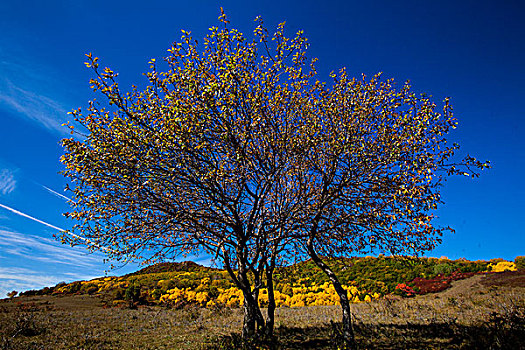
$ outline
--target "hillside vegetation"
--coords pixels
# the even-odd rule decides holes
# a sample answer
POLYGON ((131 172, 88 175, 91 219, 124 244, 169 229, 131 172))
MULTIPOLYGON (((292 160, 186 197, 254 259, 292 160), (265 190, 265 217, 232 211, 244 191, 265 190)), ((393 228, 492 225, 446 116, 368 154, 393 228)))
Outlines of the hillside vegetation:
MULTIPOLYGON (((77 281, 70 283, 60 283, 53 287, 23 292, 22 296, 41 295, 95 295, 101 297, 108 306, 115 306, 168 304, 177 308, 191 303, 201 307, 213 307, 218 306, 237 307, 242 304, 242 293, 234 285, 227 271, 203 266, 188 261, 179 263, 162 263, 146 267, 136 272, 120 277, 106 277, 85 281, 77 281)), ((499 259, 487 261, 450 260, 446 258, 400 258, 380 256, 380 257, 357 257, 346 259, 332 259, 330 263, 351 296, 353 302, 369 301, 391 294, 407 297, 441 291, 448 288, 452 281, 466 278, 480 273, 509 270, 516 270, 516 264, 499 259)), ((310 260, 279 269, 275 274, 275 295, 277 306, 295 307, 338 304, 339 298, 326 276, 310 260)), ((267 290, 263 287, 260 297, 260 302, 263 307, 267 301, 267 290)))
MULTIPOLYGON (((242 321, 241 299, 235 297, 233 285, 224 271, 189 262, 157 264, 121 277, 108 277, 70 283, 21 293, 20 297, 0 300, 0 350, 27 349, 337 349, 340 345, 340 306, 330 298, 330 287, 309 261, 278 270, 277 289, 281 296, 281 304, 276 313, 276 337, 266 342, 241 343, 238 332, 242 321)), ((332 261, 354 297, 352 307, 356 339, 360 349, 525 349, 525 270, 518 268, 523 261, 517 258, 514 263, 498 259, 490 261, 473 261, 426 258, 407 259, 361 257, 332 261)))

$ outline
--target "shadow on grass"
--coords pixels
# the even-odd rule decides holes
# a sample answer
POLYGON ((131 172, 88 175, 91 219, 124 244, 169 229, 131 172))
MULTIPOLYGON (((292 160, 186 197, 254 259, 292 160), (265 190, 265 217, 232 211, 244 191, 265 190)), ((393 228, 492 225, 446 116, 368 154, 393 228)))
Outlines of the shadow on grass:
MULTIPOLYGON (((473 326, 462 325, 452 321, 447 323, 409 324, 370 324, 362 323, 355 325, 354 329, 358 349, 518 349, 525 349, 525 321, 524 317, 504 318, 498 315, 492 315, 485 323, 473 326)), ((334 324, 321 327, 313 327, 297 328, 280 326, 276 331, 274 338, 270 340, 252 339, 244 342, 239 335, 235 334, 217 339, 214 344, 205 348, 209 350, 226 349, 266 349, 270 350, 287 349, 345 349, 340 337, 341 324, 334 324)))

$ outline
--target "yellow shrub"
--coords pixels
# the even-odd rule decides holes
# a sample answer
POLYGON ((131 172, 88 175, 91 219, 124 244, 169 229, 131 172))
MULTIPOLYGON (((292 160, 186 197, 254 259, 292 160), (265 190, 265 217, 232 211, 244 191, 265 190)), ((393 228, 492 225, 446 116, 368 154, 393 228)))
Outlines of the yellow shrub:
POLYGON ((304 294, 295 294, 290 298, 289 302, 289 306, 292 307, 302 307, 306 306, 304 298, 304 294))
MULTIPOLYGON (((210 283, 210 278, 202 278, 199 287, 195 289, 185 288, 181 289, 177 288, 169 289, 164 295, 160 296, 160 302, 164 302, 176 304, 183 302, 189 302, 198 304, 203 307, 213 307, 217 305, 221 305, 231 307, 238 307, 242 305, 244 297, 242 291, 235 287, 225 288, 217 288, 218 296, 214 299, 210 298, 208 290, 210 283)), ((281 307, 283 306, 296 307, 330 305, 337 305, 341 302, 339 296, 331 283, 327 282, 320 285, 313 283, 310 285, 301 285, 295 284, 282 289, 288 293, 283 293, 276 290, 274 292, 276 307, 281 307)), ((369 302, 380 297, 379 293, 367 294, 353 285, 343 287, 348 293, 349 302, 369 302)), ((269 299, 267 289, 262 288, 259 293, 259 305, 267 308, 269 299)), ((161 280, 156 285, 163 285, 169 281, 161 280)))
POLYGON ((275 302, 277 307, 284 306, 289 306, 289 301, 290 297, 286 294, 280 292, 276 290, 274 293, 275 302))
POLYGON ((208 294, 208 292, 197 292, 195 298, 196 302, 202 306, 205 306, 207 303, 209 299, 208 294))
POLYGON ((160 296, 160 302, 167 302, 176 303, 181 302, 185 300, 185 292, 183 289, 175 288, 167 291, 166 294, 160 296))
POLYGON ((267 289, 261 289, 259 295, 259 306, 263 307, 267 307, 268 305, 269 299, 267 289))
POLYGON ((517 269, 516 266, 514 262, 502 261, 495 264, 489 264, 489 266, 488 266, 491 270, 493 272, 514 271, 518 270, 517 269))
POLYGON ((231 287, 231 288, 225 290, 221 288, 218 289, 220 293, 216 300, 216 303, 219 304, 225 305, 231 307, 237 307, 243 304, 243 298, 242 291, 235 287, 231 287))

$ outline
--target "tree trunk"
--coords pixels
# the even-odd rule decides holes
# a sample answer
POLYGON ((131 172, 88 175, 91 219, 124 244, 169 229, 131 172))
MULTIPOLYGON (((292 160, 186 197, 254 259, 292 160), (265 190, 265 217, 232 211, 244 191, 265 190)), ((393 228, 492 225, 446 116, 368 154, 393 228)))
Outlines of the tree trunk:
POLYGON ((254 311, 256 322, 256 327, 257 325, 256 331, 258 335, 264 335, 266 331, 266 324, 263 316, 258 302, 259 294, 259 289, 255 289, 252 293, 252 297, 254 301, 254 311))
POLYGON ((262 313, 258 304, 257 291, 242 289, 244 298, 243 304, 244 318, 242 336, 245 339, 251 338, 256 336, 265 334, 266 330, 266 325, 262 313))
POLYGON ((268 305, 267 314, 268 314, 266 322, 266 336, 270 338, 273 337, 276 304, 275 300, 273 280, 273 267, 267 268, 266 273, 267 284, 268 296, 268 305))
POLYGON ((243 291, 244 300, 243 305, 244 316, 242 332, 242 338, 247 339, 251 338, 255 336, 256 324, 256 314, 254 306, 253 298, 251 292, 243 291))
POLYGON ((332 283, 339 297, 343 315, 342 319, 343 331, 343 340, 347 349, 356 349, 356 346, 352 322, 352 317, 350 309, 350 305, 347 292, 342 286, 334 272, 327 266, 317 254, 313 247, 313 245, 309 240, 308 245, 308 253, 314 262, 328 277, 332 283))
POLYGON ((243 309, 244 317, 242 331, 242 338, 246 339, 254 337, 256 334, 256 324, 258 333, 264 333, 265 329, 265 324, 258 302, 257 294, 259 290, 251 291, 251 285, 245 270, 242 265, 237 274, 233 269, 232 269, 227 251, 224 251, 224 264, 229 274, 238 289, 239 288, 243 293, 243 309))

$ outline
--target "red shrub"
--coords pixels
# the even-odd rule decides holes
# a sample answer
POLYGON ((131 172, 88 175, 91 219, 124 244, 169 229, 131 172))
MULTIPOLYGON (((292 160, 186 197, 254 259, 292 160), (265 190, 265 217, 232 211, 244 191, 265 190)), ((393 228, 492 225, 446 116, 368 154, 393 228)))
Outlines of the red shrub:
POLYGON ((407 285, 403 283, 401 283, 396 286, 396 292, 406 297, 411 297, 415 295, 415 293, 414 289, 407 285))
POLYGON ((471 272, 463 273, 458 271, 454 271, 451 275, 447 276, 440 274, 430 279, 426 279, 418 277, 411 281, 409 284, 413 287, 417 294, 423 295, 423 294, 439 292, 444 290, 450 287, 451 281, 461 280, 470 277, 477 273, 471 272))

